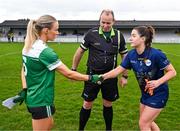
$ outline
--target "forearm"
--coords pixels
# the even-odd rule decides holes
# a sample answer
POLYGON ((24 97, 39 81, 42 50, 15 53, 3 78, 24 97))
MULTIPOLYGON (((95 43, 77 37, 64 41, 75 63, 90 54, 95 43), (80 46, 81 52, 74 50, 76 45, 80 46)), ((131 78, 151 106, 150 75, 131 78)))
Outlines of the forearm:
POLYGON ((89 79, 89 75, 82 74, 78 72, 74 71, 69 71, 69 73, 65 76, 68 78, 73 80, 82 81, 88 81, 89 79))
POLYGON ((22 66, 21 75, 22 87, 23 88, 27 88, 26 80, 24 72, 24 68, 22 66))
POLYGON ((81 81, 88 81, 89 80, 89 76, 87 75, 82 74, 75 71, 70 70, 66 65, 63 64, 61 65, 60 66, 56 68, 56 72, 57 71, 62 74, 66 77, 70 79, 81 81))
POLYGON ((165 75, 159 79, 158 80, 159 85, 160 85, 166 82, 176 76, 176 72, 172 65, 169 65, 169 69, 167 70, 166 71, 165 75))
POLYGON ((122 77, 128 77, 128 70, 124 70, 122 73, 122 77))
POLYGON ((72 69, 75 69, 76 70, 84 53, 84 51, 79 47, 74 56, 73 57, 72 69))
MULTIPOLYGON (((122 72, 122 76, 128 76, 128 70, 126 70, 122 72)), ((126 54, 122 54, 121 57, 122 61, 123 61, 127 54, 126 52, 126 54)))
POLYGON ((114 69, 102 75, 103 79, 106 80, 104 79, 114 78, 118 76, 118 75, 124 71, 126 70, 122 67, 120 66, 119 66, 114 69))

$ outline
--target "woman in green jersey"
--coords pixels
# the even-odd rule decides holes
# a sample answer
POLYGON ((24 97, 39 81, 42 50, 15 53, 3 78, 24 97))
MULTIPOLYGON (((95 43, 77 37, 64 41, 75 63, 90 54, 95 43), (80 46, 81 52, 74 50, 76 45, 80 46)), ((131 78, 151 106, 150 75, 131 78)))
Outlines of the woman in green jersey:
POLYGON ((32 115, 32 124, 33 130, 50 130, 53 125, 53 119, 52 115, 55 113, 54 98, 54 89, 55 71, 56 71, 62 74, 66 77, 70 79, 84 81, 90 81, 96 83, 99 79, 98 75, 93 75, 93 76, 81 74, 75 71, 70 70, 58 57, 56 53, 46 44, 48 40, 53 41, 59 33, 58 31, 59 25, 57 20, 53 17, 49 15, 45 15, 36 20, 30 20, 27 27, 27 34, 25 40, 25 44, 22 52, 23 62, 23 67, 21 73, 23 90, 19 93, 19 97, 14 100, 14 102, 21 102, 25 100, 28 110, 32 115))

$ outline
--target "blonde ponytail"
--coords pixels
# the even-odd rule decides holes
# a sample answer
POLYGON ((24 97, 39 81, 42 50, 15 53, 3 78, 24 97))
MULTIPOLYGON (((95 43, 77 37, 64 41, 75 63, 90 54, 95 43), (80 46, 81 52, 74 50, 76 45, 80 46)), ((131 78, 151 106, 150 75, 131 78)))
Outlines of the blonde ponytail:
POLYGON ((34 20, 30 20, 27 27, 27 32, 25 40, 25 44, 23 49, 27 52, 29 51, 29 50, 32 46, 34 42, 38 39, 41 32, 43 28, 47 28, 51 29, 52 25, 52 23, 57 22, 57 20, 52 16, 48 15, 44 15, 39 18, 40 19, 34 20))
POLYGON ((35 27, 36 23, 36 21, 34 20, 30 20, 27 27, 27 32, 25 40, 24 50, 27 52, 28 52, 30 48, 31 48, 33 44, 38 38, 38 32, 35 27))

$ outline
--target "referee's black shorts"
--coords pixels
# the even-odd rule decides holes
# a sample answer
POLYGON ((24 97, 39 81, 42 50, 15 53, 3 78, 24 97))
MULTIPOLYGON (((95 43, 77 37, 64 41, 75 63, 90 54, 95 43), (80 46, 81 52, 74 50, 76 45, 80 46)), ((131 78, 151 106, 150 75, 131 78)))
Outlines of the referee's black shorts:
MULTIPOLYGON (((101 90, 102 95, 103 99, 110 101, 114 101, 119 98, 118 85, 117 86, 118 79, 116 78, 111 78, 113 79, 108 79, 104 81, 102 81, 104 82, 100 85, 86 81, 84 84, 84 89, 82 93, 82 97, 83 97, 85 101, 92 101, 96 99, 99 92, 101 90)), ((107 72, 109 71, 103 71, 99 72, 95 71, 89 71, 89 68, 87 71, 87 74, 102 74, 107 72)))

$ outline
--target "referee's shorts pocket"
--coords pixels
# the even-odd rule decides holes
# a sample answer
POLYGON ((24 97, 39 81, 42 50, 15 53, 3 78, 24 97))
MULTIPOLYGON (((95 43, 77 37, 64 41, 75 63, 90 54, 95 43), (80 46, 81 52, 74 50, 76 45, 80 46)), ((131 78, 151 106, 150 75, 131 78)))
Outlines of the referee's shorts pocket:
POLYGON ((38 107, 27 107, 28 111, 32 114, 32 118, 35 119, 41 119, 51 117, 55 112, 55 106, 42 106, 38 107))

